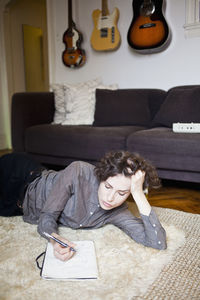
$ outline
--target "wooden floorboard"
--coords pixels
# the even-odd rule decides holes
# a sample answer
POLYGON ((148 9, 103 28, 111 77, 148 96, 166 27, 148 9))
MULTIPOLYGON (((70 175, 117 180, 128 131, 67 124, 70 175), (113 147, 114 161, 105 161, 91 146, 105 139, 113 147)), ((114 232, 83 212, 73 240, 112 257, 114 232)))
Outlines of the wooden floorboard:
POLYGON ((13 151, 10 149, 3 149, 5 150, 0 150, 0 156, 5 155, 3 154, 11 153, 13 151))
POLYGON ((197 184, 178 182, 164 181, 162 187, 159 189, 150 191, 149 196, 148 194, 148 199, 151 205, 154 206, 170 208, 179 210, 187 212, 200 214, 200 190, 198 185, 197 184))
MULTIPOLYGON (((174 209, 192 213, 200 214, 200 184, 189 183, 185 182, 180 182, 163 180, 161 189, 156 190, 152 190, 149 192, 148 199, 151 205, 154 206, 174 209)), ((5 154, 11 152, 11 150, 0 150, 0 156, 5 154)))

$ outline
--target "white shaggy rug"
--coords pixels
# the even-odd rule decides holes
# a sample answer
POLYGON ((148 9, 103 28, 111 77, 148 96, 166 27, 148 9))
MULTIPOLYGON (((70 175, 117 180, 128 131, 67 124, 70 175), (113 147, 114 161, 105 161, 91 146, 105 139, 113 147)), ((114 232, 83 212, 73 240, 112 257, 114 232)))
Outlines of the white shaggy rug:
POLYGON ((167 233, 167 238, 168 246, 167 250, 161 251, 145 247, 136 243, 119 229, 111 225, 99 229, 87 230, 74 230, 67 228, 60 228, 60 233, 68 238, 72 240, 81 240, 88 239, 94 241, 96 250, 99 273, 99 279, 91 281, 48 281, 40 278, 39 271, 34 260, 39 254, 45 250, 46 245, 46 241, 38 235, 35 225, 31 225, 23 222, 21 217, 14 217, 8 218, 0 217, 0 236, 1 240, 0 251, 0 300, 11 300, 15 299, 24 300, 35 300, 39 299, 46 300, 61 300, 65 299, 70 300, 99 300, 158 299, 200 299, 199 284, 200 267, 199 262, 200 244, 199 246, 200 215, 191 214, 169 209, 159 208, 154 208, 158 215, 167 233))

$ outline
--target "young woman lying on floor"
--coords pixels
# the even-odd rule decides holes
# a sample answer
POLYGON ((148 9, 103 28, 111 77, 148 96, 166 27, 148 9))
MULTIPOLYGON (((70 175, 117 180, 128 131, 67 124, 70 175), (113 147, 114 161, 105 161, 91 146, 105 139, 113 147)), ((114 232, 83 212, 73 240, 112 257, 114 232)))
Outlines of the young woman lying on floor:
POLYGON ((123 151, 109 152, 102 158, 97 166, 81 161, 74 162, 61 171, 48 170, 36 162, 27 155, 14 153, 5 155, 0 158, 0 215, 4 216, 19 215, 23 213, 23 221, 33 224, 38 224, 38 231, 43 237, 45 232, 50 234, 68 244, 70 247, 63 247, 58 243, 51 239, 54 249, 54 253, 56 257, 62 260, 69 260, 74 254, 71 247, 75 247, 75 245, 67 239, 58 235, 58 225, 60 224, 74 229, 93 228, 98 228, 106 224, 112 224, 118 227, 122 230, 134 240, 146 246, 158 249, 166 249, 166 233, 159 221, 157 216, 151 207, 145 195, 144 190, 151 187, 155 188, 159 186, 160 182, 155 169, 152 165, 139 155, 123 151), (137 218, 128 210, 126 201, 131 193, 138 208, 141 218, 137 218))

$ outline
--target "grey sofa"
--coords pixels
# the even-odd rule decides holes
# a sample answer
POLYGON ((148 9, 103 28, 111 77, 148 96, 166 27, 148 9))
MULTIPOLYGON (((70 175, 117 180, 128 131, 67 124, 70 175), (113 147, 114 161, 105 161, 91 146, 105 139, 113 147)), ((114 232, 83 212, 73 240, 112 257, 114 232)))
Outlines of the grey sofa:
POLYGON ((55 110, 54 101, 54 94, 50 92, 28 93, 15 93, 12 98, 12 144, 14 152, 24 152, 31 155, 44 164, 63 167, 75 160, 81 160, 90 162, 94 164, 108 151, 122 149, 139 153, 152 162, 157 168, 160 178, 192 182, 200 182, 200 133, 173 133, 172 128, 172 122, 191 122, 200 123, 200 86, 179 86, 166 91, 159 89, 140 89, 96 90, 96 105, 94 121, 93 125, 68 125, 52 124, 55 110))

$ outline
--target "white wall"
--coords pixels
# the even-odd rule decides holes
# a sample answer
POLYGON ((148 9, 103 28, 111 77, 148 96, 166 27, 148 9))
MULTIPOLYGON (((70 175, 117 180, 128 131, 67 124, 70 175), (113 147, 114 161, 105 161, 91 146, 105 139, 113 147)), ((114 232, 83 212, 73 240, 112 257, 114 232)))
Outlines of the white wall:
POLYGON ((63 32, 68 28, 68 15, 67 0, 52 0, 51 3, 53 9, 53 13, 50 17, 49 24, 49 33, 55 35, 51 41, 50 58, 50 82, 67 82, 72 83, 102 76, 104 84, 118 83, 120 88, 146 88, 150 87, 155 88, 161 88, 166 90, 172 86, 190 84, 199 84, 200 54, 200 37, 187 39, 185 38, 183 25, 185 24, 185 0, 166 0, 166 10, 164 14, 172 33, 172 40, 170 45, 165 51, 155 54, 138 54, 128 46, 127 39, 127 33, 133 16, 132 7, 132 0, 108 0, 108 5, 111 13, 115 6, 119 8, 120 12, 120 16, 118 24, 122 39, 121 47, 117 50, 112 52, 95 52, 91 47, 90 42, 90 38, 93 28, 93 23, 91 15, 94 9, 101 8, 101 0, 73 0, 73 17, 77 27, 83 34, 84 40, 81 47, 86 50, 87 60, 85 65, 78 69, 71 69, 66 67, 62 62, 61 56, 65 46, 62 41, 63 32))

